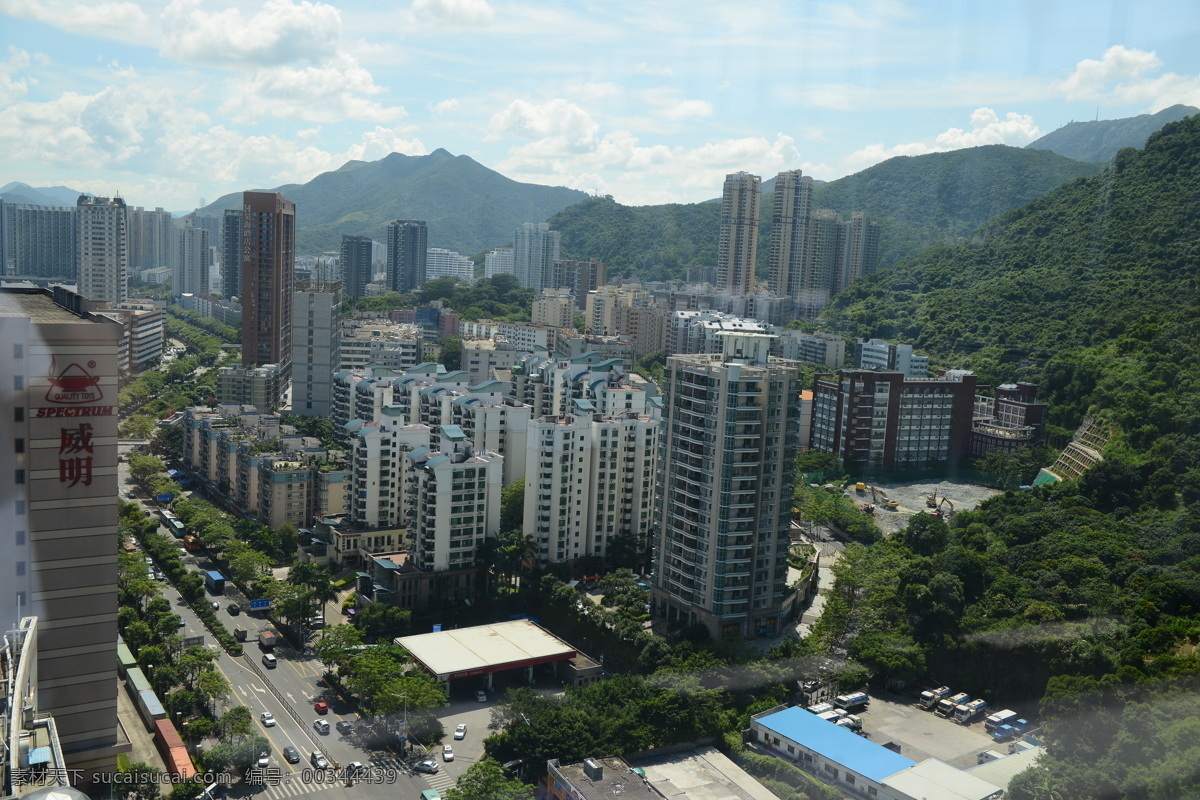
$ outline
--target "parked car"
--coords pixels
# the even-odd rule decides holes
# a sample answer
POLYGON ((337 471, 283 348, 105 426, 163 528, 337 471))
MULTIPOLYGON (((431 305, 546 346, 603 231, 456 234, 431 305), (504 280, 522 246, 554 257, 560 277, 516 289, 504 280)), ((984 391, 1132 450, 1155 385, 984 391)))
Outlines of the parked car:
POLYGON ((319 719, 314 721, 313 726, 316 731, 321 734, 328 734, 330 730, 330 724, 325 720, 319 719))
POLYGON ((317 713, 322 714, 328 714, 328 704, 323 701, 318 701, 314 703, 314 709, 317 713))
POLYGON ((186 626, 186 622, 183 618, 182 616, 177 616, 178 623, 178 627, 182 628, 186 626))
POLYGON ((294 746, 285 746, 282 751, 284 757, 287 762, 292 764, 299 763, 301 757, 299 752, 294 746))
POLYGON ((454 740, 460 740, 464 739, 467 729, 466 723, 461 723, 456 726, 454 734, 454 740))
POLYGON ((241 611, 240 606, 236 603, 230 603, 227 608, 228 612, 232 615, 239 615, 241 611))
POLYGON ((436 774, 440 768, 438 764, 431 759, 418 762, 413 769, 418 772, 430 774, 436 774))
POLYGON ((210 605, 213 611, 215 611, 219 610, 220 606, 219 607, 219 602, 214 600, 210 602, 210 605))
POLYGON ((486 693, 482 690, 475 690, 475 697, 478 702, 486 702, 487 698, 486 693))
POLYGON ((335 725, 337 731, 344 734, 349 734, 353 729, 353 724, 347 720, 338 720, 335 725))
POLYGON ((324 755, 317 751, 312 751, 310 755, 310 762, 315 769, 326 769, 330 766, 324 755))
POLYGON ((277 723, 271 712, 264 712, 260 714, 260 722, 265 727, 274 727, 277 723))
POLYGON ((454 760, 454 754, 452 746, 448 744, 443 746, 442 758, 445 762, 449 762, 454 760))

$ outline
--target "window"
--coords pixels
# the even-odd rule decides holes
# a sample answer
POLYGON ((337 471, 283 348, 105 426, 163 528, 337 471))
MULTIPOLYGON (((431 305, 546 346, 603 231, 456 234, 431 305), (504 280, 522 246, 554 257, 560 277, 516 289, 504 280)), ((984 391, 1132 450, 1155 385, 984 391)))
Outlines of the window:
POLYGON ((17 530, 15 533, 15 544, 19 546, 26 544, 26 531, 22 530, 17 530))
POLYGON ((25 438, 16 438, 14 441, 14 453, 25 453, 25 438))
POLYGON ((24 389, 24 375, 14 375, 14 390, 19 391, 24 389))
POLYGON ((26 471, 23 469, 16 469, 14 473, 14 480, 17 485, 23 485, 26 481, 26 471))
POLYGON ((20 406, 16 406, 14 409, 14 422, 20 423, 25 421, 25 411, 24 407, 20 406))
POLYGON ((21 343, 14 343, 13 348, 13 359, 21 359, 24 357, 23 344, 21 343))
POLYGON ((24 515, 26 512, 25 500, 16 500, 14 506, 14 510, 16 515, 24 515))
POLYGON ((25 576, 26 572, 26 561, 16 561, 16 574, 18 577, 25 576))
POLYGON ((877 796, 877 790, 873 787, 867 787, 867 794, 872 797, 877 796))

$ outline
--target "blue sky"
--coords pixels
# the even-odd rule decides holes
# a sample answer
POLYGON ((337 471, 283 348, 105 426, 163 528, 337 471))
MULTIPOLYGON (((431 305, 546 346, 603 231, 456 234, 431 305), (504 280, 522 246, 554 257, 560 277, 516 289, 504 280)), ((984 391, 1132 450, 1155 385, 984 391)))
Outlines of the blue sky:
POLYGON ((996 143, 1020 146, 1073 120, 1132 116, 1179 103, 1200 106, 1200 3, 1120 0, 997 2, 764 2, 624 0, 578 3, 491 0, 400 0, 396 4, 273 0, 176 0, 134 3, 117 0, 0 0, 0 179, 123 195, 131 204, 184 211, 229 192, 301 182, 353 159, 375 160, 393 151, 416 155, 440 148, 470 157, 515 179, 611 194, 623 203, 691 202, 718 196, 724 173, 745 169, 766 176, 797 167, 819 179, 835 179, 890 157, 996 143))

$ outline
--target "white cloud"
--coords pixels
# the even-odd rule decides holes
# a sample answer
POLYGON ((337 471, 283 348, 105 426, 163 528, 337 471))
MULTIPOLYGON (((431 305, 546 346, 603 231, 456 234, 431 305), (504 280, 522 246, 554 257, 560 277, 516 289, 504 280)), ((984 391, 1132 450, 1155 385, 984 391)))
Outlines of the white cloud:
POLYGON ((902 3, 897 0, 867 0, 863 2, 840 2, 823 4, 820 10, 826 21, 836 27, 865 30, 885 28, 896 20, 912 16, 910 10, 902 3))
POLYGON ((1155 53, 1117 45, 1107 49, 1100 60, 1086 59, 1078 62, 1072 74, 1057 86, 1068 99, 1097 101, 1114 104, 1133 104, 1144 105, 1154 112, 1177 103, 1200 106, 1200 76, 1181 75, 1173 72, 1155 75, 1163 65, 1155 53))
POLYGON ((495 12, 486 0, 414 0, 412 7, 413 16, 419 20, 439 26, 454 27, 464 27, 480 25, 490 22, 495 18, 495 12))
POLYGON ((432 112, 438 115, 450 114, 456 112, 459 107, 459 101, 455 98, 449 98, 434 104, 430 103, 429 107, 432 112))
POLYGON ((494 114, 489 123, 490 130, 496 134, 505 134, 513 138, 532 140, 537 140, 543 150, 559 152, 578 152, 594 149, 599 126, 583 108, 562 98, 556 98, 545 102, 539 103, 518 99, 513 101, 504 109, 494 114))
POLYGON ((38 21, 68 32, 114 39, 140 45, 154 40, 155 35, 150 17, 134 2, 72 3, 61 0, 0 0, 0 14, 38 21))
POLYGON ((353 57, 342 54, 325 63, 301 68, 278 66, 260 69, 248 78, 228 81, 231 97, 218 109, 222 113, 230 113, 237 121, 252 121, 263 117, 290 118, 313 122, 339 122, 347 119, 374 122, 389 122, 406 117, 405 108, 398 106, 386 106, 366 98, 385 91, 375 84, 370 73, 359 65, 353 57))
POLYGON ((1001 120, 993 109, 984 107, 975 110, 971 115, 971 129, 951 128, 935 137, 933 143, 921 142, 903 143, 888 147, 881 143, 871 144, 852 153, 843 159, 844 163, 855 170, 864 168, 896 156, 909 156, 996 144, 1023 146, 1039 137, 1042 133, 1031 116, 1010 112, 1001 120))
POLYGON ((666 77, 670 77, 674 74, 672 68, 668 66, 660 66, 652 65, 646 62, 641 62, 635 67, 634 72, 638 74, 650 75, 666 77))
POLYGON ((696 117, 710 116, 713 112, 713 107, 708 102, 695 99, 685 100, 663 109, 659 112, 664 118, 678 120, 696 117))
POLYGON ((194 63, 222 67, 269 66, 322 60, 335 52, 341 35, 341 17, 337 8, 323 3, 295 2, 291 0, 266 0, 257 12, 248 16, 235 6, 211 13, 202 7, 203 0, 173 0, 162 15, 165 38, 160 52, 166 57, 194 63))
POLYGON ((9 55, 8 61, 0 63, 0 106, 8 104, 25 95, 28 91, 30 79, 18 79, 14 77, 30 65, 31 59, 27 52, 10 45, 8 49, 9 55))

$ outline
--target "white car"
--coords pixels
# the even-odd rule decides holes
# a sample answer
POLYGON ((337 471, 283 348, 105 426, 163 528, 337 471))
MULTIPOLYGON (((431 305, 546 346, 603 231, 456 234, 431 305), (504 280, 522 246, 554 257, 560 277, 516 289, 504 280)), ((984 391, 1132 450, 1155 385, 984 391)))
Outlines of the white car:
POLYGON ((317 769, 325 769, 329 768, 329 764, 324 755, 316 751, 312 751, 310 755, 310 762, 313 767, 317 769))
POLYGON ((264 752, 260 754, 257 760, 257 766, 260 768, 265 768, 269 766, 269 753, 264 752))
POLYGON ((433 760, 429 759, 420 762, 414 766, 415 771, 428 774, 436 774, 439 770, 439 765, 433 760))
POLYGON ((475 697, 478 702, 486 702, 487 698, 486 693, 482 690, 476 690, 475 697))
POLYGON ((276 721, 271 712, 263 712, 260 716, 260 722, 265 727, 272 727, 276 726, 276 721))
POLYGON ((467 729, 466 723, 461 723, 457 725, 454 734, 454 740, 463 740, 465 737, 467 729))
POLYGON ((451 745, 448 744, 443 746, 443 754, 442 752, 443 761, 449 762, 454 760, 454 755, 453 750, 451 745))

